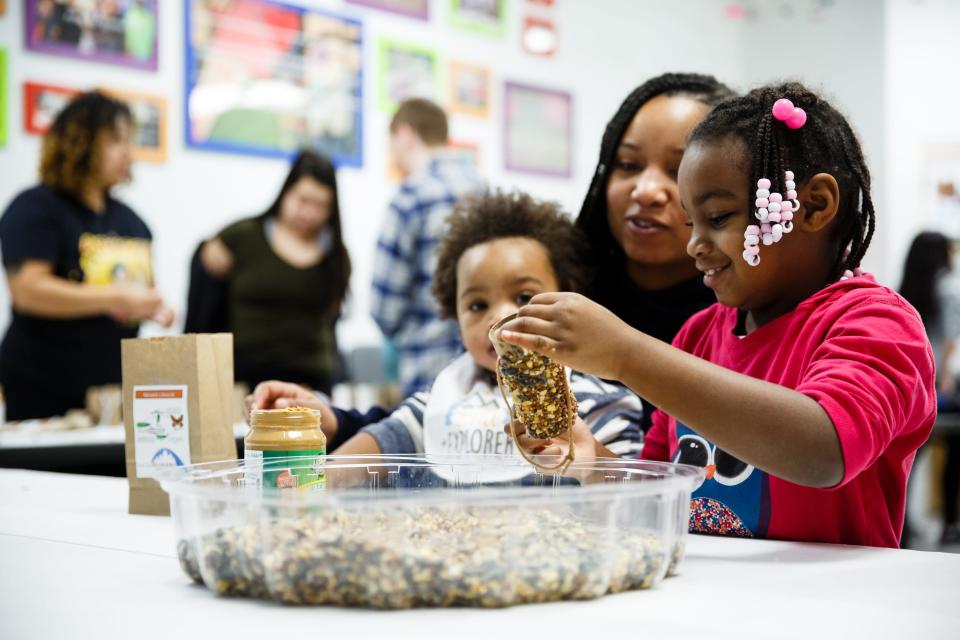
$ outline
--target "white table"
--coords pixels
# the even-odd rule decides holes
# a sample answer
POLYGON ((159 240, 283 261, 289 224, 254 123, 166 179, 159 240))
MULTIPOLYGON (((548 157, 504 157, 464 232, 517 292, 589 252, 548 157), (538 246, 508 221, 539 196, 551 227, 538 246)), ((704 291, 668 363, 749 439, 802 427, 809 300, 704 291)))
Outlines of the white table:
POLYGON ((242 638, 321 638, 484 637, 493 640, 522 637, 532 640, 575 636, 606 640, 690 637, 705 640, 720 638, 960 638, 960 556, 937 553, 692 536, 681 575, 652 590, 608 596, 594 601, 521 606, 502 610, 447 609, 393 612, 290 607, 250 600, 221 598, 189 582, 177 564, 171 520, 167 518, 126 515, 126 480, 120 479, 0 469, 0 638, 231 638, 239 632, 242 638))
MULTIPOLYGON (((0 428, 0 468, 18 468, 61 471, 73 473, 98 474, 124 477, 125 473, 124 442, 125 438, 123 425, 103 425, 87 428, 68 430, 43 430, 36 428, 40 422, 32 421, 34 425, 17 428, 0 428)), ((246 423, 236 423, 233 427, 239 455, 242 450, 242 440, 250 429, 246 423)))

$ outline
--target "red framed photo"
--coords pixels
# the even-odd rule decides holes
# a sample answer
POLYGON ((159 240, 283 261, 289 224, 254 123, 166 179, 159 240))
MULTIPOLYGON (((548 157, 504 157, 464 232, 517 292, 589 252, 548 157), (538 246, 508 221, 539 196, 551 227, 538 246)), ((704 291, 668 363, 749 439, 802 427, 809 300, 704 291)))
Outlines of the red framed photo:
POLYGON ((37 135, 43 135, 49 129, 57 115, 72 98, 82 91, 76 88, 38 83, 28 81, 24 83, 24 104, 23 115, 25 132, 37 135))

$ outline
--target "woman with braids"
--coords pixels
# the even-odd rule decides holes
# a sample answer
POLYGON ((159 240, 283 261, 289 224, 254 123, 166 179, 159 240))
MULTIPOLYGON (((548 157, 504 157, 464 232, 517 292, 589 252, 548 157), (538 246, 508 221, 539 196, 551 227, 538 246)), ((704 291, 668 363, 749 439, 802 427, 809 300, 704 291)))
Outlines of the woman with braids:
POLYGON ((152 320, 168 327, 174 317, 153 286, 149 229, 131 209, 111 196, 111 188, 130 179, 132 117, 127 105, 93 91, 78 96, 63 109, 44 138, 40 166, 41 184, 17 195, 0 220, 0 244, 12 301, 12 320, 0 348, 0 380, 6 397, 6 419, 18 420, 58 415, 85 405, 85 391, 90 386, 120 382, 120 339, 137 336, 139 321, 152 320))
MULTIPOLYGON (((676 175, 689 133, 719 101, 734 94, 712 76, 684 73, 667 73, 648 80, 629 94, 606 127, 594 176, 576 223, 587 238, 591 256, 585 263, 597 266, 584 293, 610 310, 634 328, 669 343, 688 317, 714 303, 714 295, 702 282, 692 259, 685 253, 690 234, 678 197, 676 175)), ((260 384, 256 391, 267 407, 297 391, 295 386, 273 380, 260 384)), ((644 401, 643 430, 648 430, 653 407, 644 401)))
MULTIPOLYGON (((648 80, 629 94, 607 126, 601 144, 597 167, 577 222, 589 240, 596 269, 585 295, 606 307, 633 328, 669 343, 686 320, 715 301, 712 292, 704 285, 693 260, 685 253, 690 231, 678 197, 677 172, 689 134, 715 104, 734 94, 712 76, 684 73, 667 73, 648 80)), ((643 430, 648 430, 653 407, 644 400, 643 430)))
MULTIPOLYGON (((763 87, 718 105, 693 132, 679 171, 680 196, 692 230, 687 249, 719 302, 688 320, 671 346, 633 329, 604 308, 574 293, 536 295, 500 333, 502 340, 542 352, 575 369, 604 378, 617 379, 658 407, 644 444, 643 457, 705 466, 708 480, 695 492, 690 523, 693 532, 896 547, 903 524, 906 482, 917 449, 929 436, 936 413, 933 354, 918 313, 900 296, 857 269, 876 228, 869 175, 858 140, 844 117, 823 99, 800 84, 763 87)), ((525 438, 522 445, 533 452, 562 453, 567 441, 538 441, 525 438)), ((574 434, 576 449, 606 455, 586 431, 578 427, 574 434)))

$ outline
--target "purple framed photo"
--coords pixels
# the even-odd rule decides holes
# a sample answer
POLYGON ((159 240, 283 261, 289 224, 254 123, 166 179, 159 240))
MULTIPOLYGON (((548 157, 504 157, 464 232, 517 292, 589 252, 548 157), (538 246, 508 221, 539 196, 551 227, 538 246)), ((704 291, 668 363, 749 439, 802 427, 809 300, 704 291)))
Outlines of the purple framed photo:
POLYGON ((357 5, 391 12, 422 20, 429 20, 429 0, 346 0, 347 4, 357 5))
POLYGON ((572 148, 573 144, 572 119, 572 97, 570 93, 507 81, 504 87, 504 157, 506 170, 567 178, 572 177, 572 148))
POLYGON ((132 0, 128 2, 100 3, 67 3, 48 0, 25 0, 25 43, 28 50, 93 61, 127 66, 147 70, 156 70, 158 66, 158 0, 132 0))

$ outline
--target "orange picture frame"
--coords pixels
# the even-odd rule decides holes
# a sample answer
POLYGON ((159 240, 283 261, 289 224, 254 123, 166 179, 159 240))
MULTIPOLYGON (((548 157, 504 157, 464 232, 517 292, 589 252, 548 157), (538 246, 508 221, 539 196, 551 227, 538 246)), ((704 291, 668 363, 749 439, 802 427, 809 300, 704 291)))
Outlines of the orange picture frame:
POLYGON ((485 118, 489 116, 491 100, 491 74, 489 69, 482 66, 459 61, 451 61, 449 65, 449 110, 453 113, 458 113, 476 117, 485 118))
POLYGON ((101 86, 101 91, 123 101, 129 106, 134 118, 135 126, 133 137, 133 156, 135 160, 154 163, 164 163, 167 159, 168 119, 168 104, 166 98, 158 95, 117 89, 101 86))

